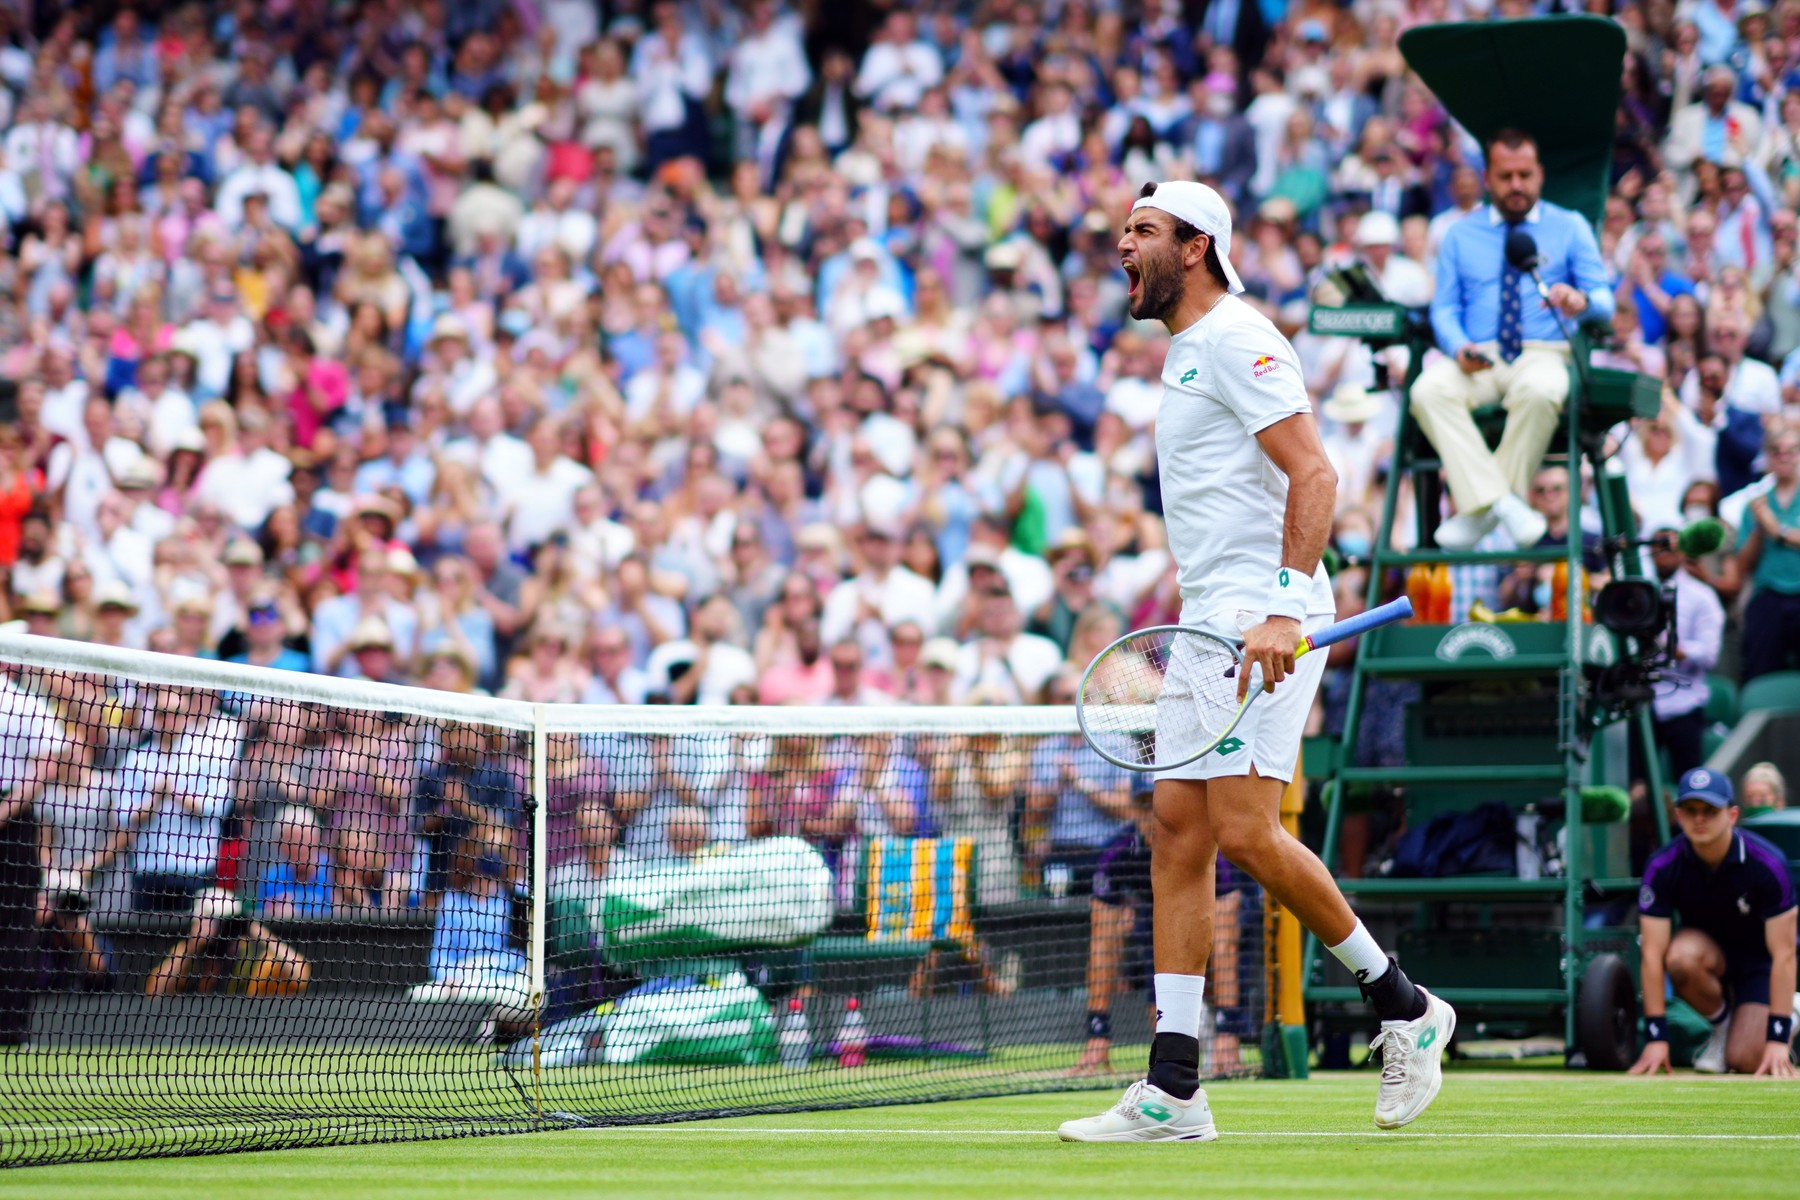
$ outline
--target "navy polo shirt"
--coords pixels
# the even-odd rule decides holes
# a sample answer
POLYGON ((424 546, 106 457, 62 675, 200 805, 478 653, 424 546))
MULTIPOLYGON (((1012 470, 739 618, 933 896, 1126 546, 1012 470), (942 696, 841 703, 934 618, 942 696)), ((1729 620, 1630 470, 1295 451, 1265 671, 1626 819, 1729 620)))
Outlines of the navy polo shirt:
POLYGON ((1654 854, 1646 868, 1639 897, 1641 915, 1663 918, 1680 917, 1681 925, 1705 931, 1717 942, 1734 968, 1770 963, 1765 933, 1766 921, 1796 907, 1795 887, 1780 849, 1756 834, 1734 829, 1731 847, 1717 869, 1708 867, 1696 854, 1683 834, 1654 854))

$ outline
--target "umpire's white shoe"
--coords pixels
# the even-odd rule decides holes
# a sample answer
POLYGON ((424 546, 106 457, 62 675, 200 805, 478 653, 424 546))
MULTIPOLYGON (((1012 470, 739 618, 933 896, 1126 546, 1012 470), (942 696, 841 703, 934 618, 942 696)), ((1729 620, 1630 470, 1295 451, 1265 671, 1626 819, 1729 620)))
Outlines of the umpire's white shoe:
POLYGON ((1375 1112, 1375 1124, 1384 1129, 1401 1128, 1415 1119, 1436 1097, 1442 1084, 1441 1056, 1455 1032, 1456 1018, 1452 1006, 1419 987, 1427 1002, 1427 1013, 1413 1021, 1385 1021, 1370 1048, 1382 1051, 1382 1076, 1375 1112))
POLYGON ((1732 1017, 1728 1014, 1725 1019, 1712 1026, 1707 1041, 1694 1057, 1692 1066, 1697 1073, 1727 1074, 1727 1048, 1732 1017))
POLYGON ((1060 1140, 1074 1142, 1190 1141, 1211 1142, 1217 1135, 1204 1090, 1197 1090, 1192 1100, 1183 1101, 1163 1091, 1146 1079, 1130 1085, 1119 1102, 1099 1116, 1064 1122, 1058 1129, 1060 1140))

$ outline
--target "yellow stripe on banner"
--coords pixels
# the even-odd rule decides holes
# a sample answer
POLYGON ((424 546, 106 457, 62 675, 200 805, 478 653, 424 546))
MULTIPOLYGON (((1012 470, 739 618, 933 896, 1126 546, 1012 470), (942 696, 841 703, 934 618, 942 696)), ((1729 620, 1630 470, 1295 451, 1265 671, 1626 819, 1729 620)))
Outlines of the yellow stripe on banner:
POLYGON ((968 943, 973 940, 970 887, 974 849, 972 840, 958 837, 954 844, 954 858, 956 877, 954 883, 953 919, 950 935, 955 941, 968 943))
POLYGON ((930 941, 935 892, 935 839, 916 839, 912 842, 911 919, 908 935, 909 940, 930 941))
POLYGON ((866 895, 865 904, 867 923, 867 939, 873 942, 880 939, 882 899, 882 858, 883 838, 870 838, 867 843, 864 873, 866 895))

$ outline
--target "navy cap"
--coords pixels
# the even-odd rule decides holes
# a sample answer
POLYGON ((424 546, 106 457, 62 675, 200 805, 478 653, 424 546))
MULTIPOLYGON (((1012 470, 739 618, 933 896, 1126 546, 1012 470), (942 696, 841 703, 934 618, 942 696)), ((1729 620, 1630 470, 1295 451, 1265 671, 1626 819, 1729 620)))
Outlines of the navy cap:
POLYGON ((1682 777, 1678 794, 1678 801, 1693 799, 1701 800, 1717 808, 1729 807, 1735 803, 1733 790, 1729 778, 1721 773, 1701 766, 1689 771, 1682 777))

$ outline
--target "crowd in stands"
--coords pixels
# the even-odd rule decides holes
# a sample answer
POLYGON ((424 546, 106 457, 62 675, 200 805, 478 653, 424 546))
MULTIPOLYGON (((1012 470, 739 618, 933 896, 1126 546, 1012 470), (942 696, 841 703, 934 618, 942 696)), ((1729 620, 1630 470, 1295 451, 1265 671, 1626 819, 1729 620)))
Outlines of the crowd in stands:
MULTIPOLYGON (((1124 629, 1174 620, 1181 607, 1159 510, 1152 436, 1167 332, 1128 318, 1115 241, 1141 183, 1178 176, 1213 181, 1237 210, 1234 262, 1252 300, 1293 337, 1340 482, 1340 592, 1359 604, 1397 413, 1366 346, 1304 329, 1322 267, 1362 259, 1394 299, 1430 302, 1435 247, 1451 223, 1482 211, 1481 150, 1406 70, 1396 39, 1420 22, 1519 18, 1558 6, 1515 0, 779 3, 774 0, 304 0, 97 5, 0 0, 0 604, 30 633, 545 703, 802 704, 1065 704, 1091 655, 1124 629)), ((1728 629, 1721 670, 1776 671, 1800 653, 1800 0, 1594 0, 1630 39, 1612 188, 1598 237, 1618 298, 1613 362, 1665 380, 1664 413, 1617 434, 1638 515, 1652 531, 1717 514, 1733 527, 1721 554, 1679 566, 1720 598, 1728 629)), ((758 790, 765 766, 721 765, 738 808, 706 807, 703 785, 645 745, 597 810, 570 789, 567 864, 781 831, 835 846, 869 831, 966 833, 1006 865, 982 876, 1000 899, 1060 851, 1099 847, 1119 827, 1128 785, 1093 759, 881 750, 866 768, 807 762, 804 744, 768 750, 817 786, 758 790)), ((307 752, 357 758, 330 795, 286 795, 290 870, 261 901, 296 911, 325 901, 307 859, 335 861, 334 903, 404 904, 389 876, 422 838, 427 893, 492 874, 467 852, 483 789, 518 800, 480 746, 448 739, 421 758, 414 725, 305 731, 307 752)), ((1549 569, 1459 573, 1455 606, 1548 608, 1549 569)), ((121 797, 153 795, 160 735, 58 769, 114 771, 121 797)), ((253 720, 171 691, 168 715, 144 697, 132 730, 253 720)), ((139 905, 183 907, 210 884, 147 861, 139 905)), ((1564 539, 1569 478, 1550 471, 1532 497, 1564 539)), ((293 747, 235 732, 240 773, 293 747)), ((217 821, 197 795, 156 821, 217 821)))

